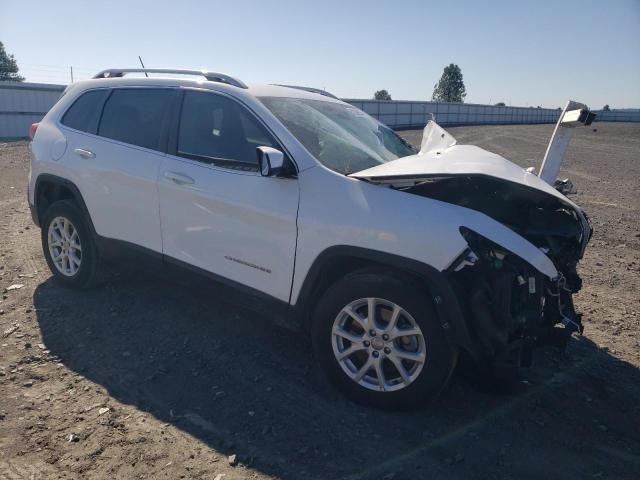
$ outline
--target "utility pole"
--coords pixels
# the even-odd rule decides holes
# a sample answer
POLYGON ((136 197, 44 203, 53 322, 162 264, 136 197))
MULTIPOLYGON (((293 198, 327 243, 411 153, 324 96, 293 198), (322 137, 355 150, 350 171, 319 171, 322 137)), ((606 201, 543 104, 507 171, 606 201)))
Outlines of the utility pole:
POLYGON ((74 83, 74 81, 73 68, 71 65, 70 70, 71 83, 74 83))

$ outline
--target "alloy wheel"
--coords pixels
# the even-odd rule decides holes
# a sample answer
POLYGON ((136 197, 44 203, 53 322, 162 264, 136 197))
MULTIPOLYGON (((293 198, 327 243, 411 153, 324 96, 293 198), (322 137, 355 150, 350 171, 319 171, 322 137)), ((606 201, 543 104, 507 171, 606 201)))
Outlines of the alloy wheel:
POLYGON ((57 270, 63 275, 68 277, 72 277, 79 271, 82 261, 82 248, 80 238, 77 230, 68 218, 58 216, 53 219, 49 226, 48 233, 48 247, 51 258, 57 270))
POLYGON ((422 370, 426 360, 426 349, 423 333, 414 318, 400 306, 386 299, 370 297, 352 301, 342 309, 334 320, 332 330, 332 345, 335 358, 344 372, 351 380, 368 389, 385 392, 401 390, 414 382, 422 370))

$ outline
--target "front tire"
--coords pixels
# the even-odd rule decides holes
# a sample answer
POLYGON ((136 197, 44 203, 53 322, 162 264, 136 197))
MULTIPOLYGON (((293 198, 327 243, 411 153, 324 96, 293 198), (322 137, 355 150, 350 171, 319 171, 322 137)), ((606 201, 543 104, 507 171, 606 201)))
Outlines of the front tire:
POLYGON ((63 200, 52 204, 45 212, 41 228, 41 240, 46 261, 55 278, 64 285, 74 288, 87 288, 93 285, 97 277, 98 263, 98 256, 95 241, 83 214, 74 202, 63 200))
POLYGON ((435 398, 446 385, 457 360, 457 349, 447 340, 429 296, 411 285, 411 281, 399 277, 371 271, 360 271, 348 275, 338 281, 324 293, 315 311, 312 329, 313 345, 320 366, 335 386, 348 397, 358 403, 378 408, 402 410, 414 407, 435 398))

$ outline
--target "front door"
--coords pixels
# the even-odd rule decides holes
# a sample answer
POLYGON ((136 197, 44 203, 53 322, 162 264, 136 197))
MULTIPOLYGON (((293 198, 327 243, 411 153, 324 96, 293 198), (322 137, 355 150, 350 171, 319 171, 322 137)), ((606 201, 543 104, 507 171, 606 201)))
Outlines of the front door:
POLYGON ((163 249, 166 256, 200 268, 231 281, 260 291, 288 303, 293 273, 297 230, 298 183, 296 178, 262 177, 258 170, 256 146, 269 146, 280 148, 271 135, 246 107, 224 95, 203 91, 185 90, 175 152, 167 156, 161 168, 158 186, 159 192, 163 249))

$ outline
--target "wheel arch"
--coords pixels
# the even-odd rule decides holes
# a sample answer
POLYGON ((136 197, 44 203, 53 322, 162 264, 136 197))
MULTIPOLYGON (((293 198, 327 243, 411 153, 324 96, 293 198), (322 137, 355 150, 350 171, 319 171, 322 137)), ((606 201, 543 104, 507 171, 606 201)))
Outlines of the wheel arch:
POLYGON ((33 218, 35 223, 40 226, 41 220, 48 207, 55 202, 61 200, 71 200, 80 208, 90 229, 91 232, 95 237, 96 233, 88 209, 81 193, 77 186, 69 180, 55 175, 42 173, 38 176, 35 183, 34 202, 35 202, 33 214, 33 218))
POLYGON ((470 352, 474 349, 464 317, 456 296, 444 274, 431 266, 416 260, 389 253, 358 247, 341 245, 330 247, 320 253, 311 266, 300 289, 296 301, 292 306, 294 321, 300 326, 305 327, 310 326, 313 311, 321 295, 335 280, 360 269, 378 269, 382 272, 397 275, 414 282, 432 299, 442 326, 449 340, 456 345, 470 352))

